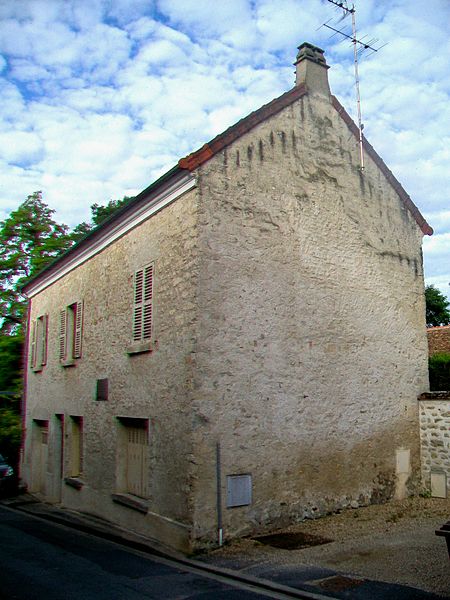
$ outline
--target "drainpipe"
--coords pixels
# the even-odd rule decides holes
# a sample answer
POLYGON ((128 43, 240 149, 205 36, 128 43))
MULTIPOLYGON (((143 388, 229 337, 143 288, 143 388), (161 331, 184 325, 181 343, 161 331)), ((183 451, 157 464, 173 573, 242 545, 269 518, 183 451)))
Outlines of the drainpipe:
POLYGON ((221 461, 220 446, 220 442, 216 442, 216 488, 217 510, 217 520, 218 542, 220 548, 223 544, 223 536, 222 513, 222 503, 221 480, 221 461))

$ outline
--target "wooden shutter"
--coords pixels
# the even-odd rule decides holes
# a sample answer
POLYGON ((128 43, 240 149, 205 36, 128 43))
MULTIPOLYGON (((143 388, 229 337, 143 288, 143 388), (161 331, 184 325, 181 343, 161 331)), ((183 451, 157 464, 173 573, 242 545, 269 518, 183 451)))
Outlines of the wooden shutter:
POLYGON ((127 427, 127 491, 132 494, 144 498, 148 496, 148 433, 146 427, 127 427))
POLYGON ((81 475, 83 471, 83 417, 72 417, 72 425, 71 432, 72 436, 71 459, 71 476, 75 477, 81 475))
POLYGON ((48 315, 44 315, 41 317, 42 321, 42 336, 40 341, 41 347, 41 364, 42 366, 46 365, 47 361, 47 355, 48 333, 48 315))
POLYGON ((37 321, 33 321, 32 326, 30 338, 30 368, 34 368, 36 364, 36 345, 37 325, 37 321))
POLYGON ((63 309, 60 313, 60 321, 59 344, 59 355, 60 361, 64 361, 66 359, 67 347, 67 309, 63 309))
POLYGON ((149 265, 135 272, 134 289, 133 327, 133 341, 151 340, 152 334, 153 300, 153 265, 149 265))
POLYGON ((81 358, 82 336, 83 314, 83 302, 77 302, 75 306, 74 332, 74 337, 73 358, 81 358))
POLYGON ((133 341, 140 341, 142 338, 142 310, 143 292, 144 270, 142 269, 135 272, 134 289, 134 298, 133 321, 133 341))
POLYGON ((144 287, 143 310, 143 340, 150 340, 152 336, 152 325, 153 303, 153 265, 149 265, 144 270, 144 287))

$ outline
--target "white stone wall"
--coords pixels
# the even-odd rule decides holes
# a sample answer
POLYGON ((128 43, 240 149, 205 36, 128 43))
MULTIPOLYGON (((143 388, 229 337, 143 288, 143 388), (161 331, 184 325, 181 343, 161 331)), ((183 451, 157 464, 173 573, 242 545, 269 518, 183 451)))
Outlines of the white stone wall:
POLYGON ((431 392, 420 399, 420 425, 423 481, 426 488, 431 489, 431 473, 445 474, 447 490, 447 496, 450 496, 450 393, 446 392, 431 392))
MULTIPOLYGON (((217 468, 222 476, 221 497, 225 537, 277 527, 295 520, 324 514, 336 508, 378 502, 419 488, 420 464, 417 396, 428 389, 427 352, 420 228, 375 164, 367 157, 365 174, 359 171, 357 144, 339 115, 324 98, 305 97, 250 131, 197 170, 198 186, 35 297, 31 304, 31 319, 49 313, 48 363, 40 373, 27 372, 27 428, 32 429, 33 419, 50 420, 50 446, 47 470, 47 496, 70 507, 93 512, 180 548, 213 544, 217 535, 217 468), (147 516, 112 503, 116 484, 117 416, 150 419, 150 496, 147 516), (153 260, 156 266, 155 328, 157 341, 153 353, 130 356, 125 351, 130 342, 133 272, 153 260), (80 491, 60 483, 57 414, 84 416, 85 473, 80 491), (74 367, 62 368, 58 360, 58 316, 61 308, 78 300, 84 300, 83 356, 74 367), (226 476, 251 473, 253 486, 251 505, 226 509, 226 476), (108 377, 111 392, 108 402, 94 401, 95 381, 108 377), (217 464, 216 445, 220 443, 221 461, 217 464)), ((24 478, 32 482, 32 434, 25 447, 24 478)))
POLYGON ((200 214, 199 343, 196 357, 198 382, 194 402, 195 417, 195 535, 200 545, 211 539, 217 526, 215 444, 221 443, 222 499, 225 507, 227 474, 252 474, 253 498, 251 506, 225 509, 223 515, 225 536, 275 527, 296 519, 327 513, 340 507, 377 502, 418 489, 420 472, 417 395, 428 389, 428 380, 420 228, 374 163, 367 157, 364 175, 359 170, 357 143, 340 117, 325 99, 305 97, 248 133, 199 169, 200 214), (398 454, 411 460, 406 468, 398 454))
POLYGON ((197 204, 195 191, 191 191, 140 225, 32 299, 31 304, 31 320, 45 313, 49 315, 48 362, 38 374, 28 369, 26 402, 27 434, 23 475, 27 484, 32 485, 32 439, 33 419, 49 420, 49 455, 45 495, 50 499, 62 501, 64 505, 94 513, 177 546, 187 548, 190 521, 189 468, 191 453, 191 398, 193 382, 192 354, 196 340, 197 204), (148 418, 150 435, 149 477, 150 484, 149 512, 147 516, 113 503, 111 494, 116 491, 116 455, 118 444, 117 417, 148 418), (152 352, 128 356, 127 349, 131 344, 134 271, 153 261, 155 265, 155 288, 154 311, 155 344, 152 352), (80 300, 85 304, 82 343, 82 356, 73 367, 62 368, 58 359, 59 311, 67 305, 80 300), (59 461, 61 449, 57 442, 59 424, 57 414, 64 414, 65 426, 64 475, 67 476, 70 445, 70 415, 81 415, 84 420, 84 469, 82 490, 77 490, 61 482, 59 461), (109 379, 109 398, 107 402, 95 401, 96 380, 103 378, 109 379))

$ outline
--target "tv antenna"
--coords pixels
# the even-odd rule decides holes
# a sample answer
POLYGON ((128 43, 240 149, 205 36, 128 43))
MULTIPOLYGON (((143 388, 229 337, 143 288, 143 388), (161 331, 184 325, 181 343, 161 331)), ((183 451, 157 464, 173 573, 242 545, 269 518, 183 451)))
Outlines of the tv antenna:
POLYGON ((333 31, 332 37, 337 34, 341 35, 345 38, 351 40, 353 46, 355 82, 357 106, 357 116, 358 122, 360 165, 361 171, 364 171, 363 133, 362 133, 364 126, 362 122, 358 62, 358 58, 364 51, 369 50, 373 53, 378 51, 382 46, 375 49, 375 45, 379 40, 374 38, 364 42, 364 38, 357 39, 356 34, 356 10, 353 4, 349 7, 346 0, 327 0, 332 4, 343 11, 343 16, 341 20, 351 14, 352 26, 351 35, 328 24, 333 20, 331 19, 322 25, 333 31))

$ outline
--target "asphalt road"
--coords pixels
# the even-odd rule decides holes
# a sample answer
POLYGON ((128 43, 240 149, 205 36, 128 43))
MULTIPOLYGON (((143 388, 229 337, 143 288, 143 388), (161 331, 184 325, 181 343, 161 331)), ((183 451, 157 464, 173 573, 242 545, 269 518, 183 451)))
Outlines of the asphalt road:
POLYGON ((9 503, 9 508, 0 504, 0 600, 135 600, 139 599, 196 600, 242 600, 304 598, 354 600, 439 600, 443 597, 416 588, 363 578, 350 577, 331 569, 298 561, 284 565, 272 560, 253 561, 251 556, 235 557, 205 556, 201 562, 175 559, 151 555, 153 548, 131 542, 115 532, 112 523, 107 529, 91 519, 40 503, 32 498, 22 498, 9 503), (241 579, 231 583, 229 572, 241 579), (262 580, 266 581, 265 587, 257 589, 262 580), (202 572, 204 568, 212 570, 209 574, 202 572))
POLYGON ((52 523, 41 520, 0 506, 0 600, 140 600, 146 599, 233 600, 257 600, 275 596, 252 592, 243 587, 239 589, 210 577, 202 576, 187 569, 177 569, 163 560, 152 558, 114 543, 52 523))

